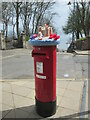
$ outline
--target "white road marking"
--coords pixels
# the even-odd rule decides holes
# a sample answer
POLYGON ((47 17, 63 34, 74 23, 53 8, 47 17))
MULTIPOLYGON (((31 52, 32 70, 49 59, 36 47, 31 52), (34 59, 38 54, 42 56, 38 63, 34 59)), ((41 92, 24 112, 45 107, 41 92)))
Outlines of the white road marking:
MULTIPOLYGON (((1 57, 0 59, 5 59, 9 58, 20 55, 20 56, 23 55, 27 55, 25 54, 19 54, 15 55, 12 55, 4 57, 1 57)), ((31 55, 30 53, 29 55, 31 55)))
POLYGON ((77 80, 74 78, 58 78, 55 80, 71 80, 69 81, 73 80, 77 80))
MULTIPOLYGON (((12 82, 19 81, 17 82, 24 81, 31 81, 35 82, 35 79, 1 79, 0 77, 0 82, 12 82)), ((77 81, 90 80, 90 78, 83 78, 85 79, 81 78, 80 79, 78 78, 79 79, 71 78, 66 79, 64 78, 57 78, 56 81, 61 81, 59 80, 63 81, 61 80, 65 81, 63 80, 68 81, 73 81, 73 80, 77 81)))
POLYGON ((12 56, 2 57, 2 59, 4 59, 9 58, 17 55, 10 55, 12 56))
POLYGON ((86 80, 90 80, 90 79, 86 78, 77 78, 79 79, 75 78, 59 78, 61 79, 57 78, 56 80, 65 80, 70 81, 68 80, 72 81, 70 80, 81 81, 86 80))

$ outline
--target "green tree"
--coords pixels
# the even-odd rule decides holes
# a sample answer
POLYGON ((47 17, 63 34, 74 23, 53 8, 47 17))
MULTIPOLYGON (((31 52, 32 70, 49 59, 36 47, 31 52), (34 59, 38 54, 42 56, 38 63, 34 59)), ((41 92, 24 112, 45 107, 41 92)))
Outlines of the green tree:
MULTIPOLYGON (((78 38, 83 37, 83 33, 85 36, 88 36, 90 31, 90 19, 89 21, 90 15, 90 2, 76 2, 75 4, 76 6, 75 7, 74 22, 74 27, 76 39, 80 39, 78 38)), ((73 26, 72 28, 73 24, 72 25, 73 21, 72 23, 73 19, 73 13, 72 10, 67 20, 67 24, 63 27, 63 32, 64 30, 65 34, 72 33, 73 29, 72 30, 73 26)))

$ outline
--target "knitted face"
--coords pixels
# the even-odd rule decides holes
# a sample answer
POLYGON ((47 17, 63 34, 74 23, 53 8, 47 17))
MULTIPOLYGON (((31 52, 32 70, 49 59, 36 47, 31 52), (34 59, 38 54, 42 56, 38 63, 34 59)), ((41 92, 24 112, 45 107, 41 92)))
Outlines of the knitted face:
POLYGON ((46 23, 45 25, 46 29, 48 26, 46 23))

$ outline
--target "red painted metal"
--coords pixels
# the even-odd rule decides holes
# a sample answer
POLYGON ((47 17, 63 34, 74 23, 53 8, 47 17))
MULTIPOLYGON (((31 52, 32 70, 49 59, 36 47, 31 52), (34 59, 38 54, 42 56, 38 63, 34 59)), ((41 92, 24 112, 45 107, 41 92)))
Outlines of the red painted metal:
POLYGON ((32 57, 34 57, 34 66, 35 82, 35 95, 38 101, 39 100, 41 102, 48 102, 55 101, 56 99, 56 46, 34 46, 33 49, 32 53, 32 57), (37 65, 37 62, 41 64, 37 65), (39 71, 41 72, 38 72, 39 71))

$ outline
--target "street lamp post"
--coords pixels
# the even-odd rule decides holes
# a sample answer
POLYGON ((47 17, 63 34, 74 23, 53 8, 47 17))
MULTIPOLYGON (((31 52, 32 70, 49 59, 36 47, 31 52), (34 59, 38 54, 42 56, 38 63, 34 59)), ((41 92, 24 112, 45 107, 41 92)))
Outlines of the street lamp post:
MULTIPOLYGON (((72 53, 74 50, 74 40, 75 36, 74 38, 75 28, 75 18, 74 20, 75 14, 75 0, 74 0, 73 5, 73 14, 72 27, 72 53)), ((71 2, 69 2, 68 5, 71 5, 71 2)))
POLYGON ((72 51, 74 51, 74 39, 75 27, 75 18, 74 20, 75 14, 75 0, 74 0, 73 5, 73 23, 72 28, 73 26, 72 31, 73 29, 72 36, 72 51))

